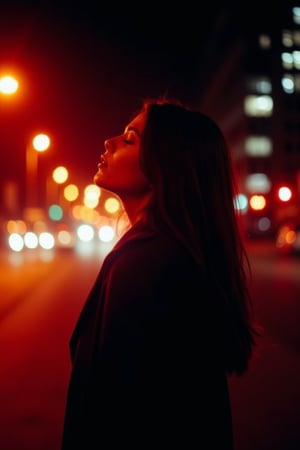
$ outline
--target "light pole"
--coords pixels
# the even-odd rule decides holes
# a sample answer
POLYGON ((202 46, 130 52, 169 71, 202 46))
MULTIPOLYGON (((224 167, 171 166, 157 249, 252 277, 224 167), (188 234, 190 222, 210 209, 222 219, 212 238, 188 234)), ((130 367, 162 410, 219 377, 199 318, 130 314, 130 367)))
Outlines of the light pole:
POLYGON ((26 206, 27 210, 33 209, 38 207, 38 196, 37 183, 38 161, 38 153, 46 151, 49 147, 50 143, 50 139, 48 135, 42 133, 35 136, 28 144, 26 148, 26 206))
MULTIPOLYGON (((0 207, 0 215, 3 211, 8 212, 14 212, 18 210, 18 188, 17 184, 15 180, 8 180, 4 181, 2 191, 0 192, 0 196, 2 200, 0 207)), ((7 99, 8 103, 19 88, 19 83, 16 78, 7 74, 0 77, 0 98, 1 102, 0 107, 2 104, 2 99, 5 103, 7 99)), ((0 142, 0 152, 2 146, 0 142)))

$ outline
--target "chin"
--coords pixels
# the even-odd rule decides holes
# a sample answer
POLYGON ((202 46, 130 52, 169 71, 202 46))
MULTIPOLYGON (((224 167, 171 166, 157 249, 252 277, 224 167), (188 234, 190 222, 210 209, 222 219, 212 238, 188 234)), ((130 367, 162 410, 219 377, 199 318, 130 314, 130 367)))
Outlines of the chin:
POLYGON ((99 185, 100 181, 100 177, 101 179, 99 172, 97 172, 94 176, 93 180, 94 184, 99 185))
POLYGON ((108 184, 102 179, 101 174, 97 173, 94 177, 93 180, 94 184, 101 188, 106 190, 110 190, 109 188, 109 184, 108 184))

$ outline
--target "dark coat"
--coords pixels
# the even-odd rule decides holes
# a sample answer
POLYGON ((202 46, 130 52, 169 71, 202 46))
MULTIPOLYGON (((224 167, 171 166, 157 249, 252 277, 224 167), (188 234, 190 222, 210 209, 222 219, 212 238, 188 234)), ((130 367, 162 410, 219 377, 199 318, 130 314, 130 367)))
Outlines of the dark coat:
POLYGON ((138 225, 129 230, 106 258, 77 323, 70 344, 73 367, 71 375, 67 399, 62 450, 121 449, 204 449, 233 450, 231 416, 226 374, 223 368, 216 317, 215 302, 207 285, 193 260, 181 246, 173 240, 144 230, 138 225))

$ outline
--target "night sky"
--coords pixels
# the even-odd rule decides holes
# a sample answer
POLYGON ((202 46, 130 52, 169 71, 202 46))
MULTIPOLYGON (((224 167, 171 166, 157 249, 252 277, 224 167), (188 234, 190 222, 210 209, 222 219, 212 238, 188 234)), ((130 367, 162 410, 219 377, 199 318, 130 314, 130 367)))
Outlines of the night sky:
MULTIPOLYGON (((139 4, 122 2, 123 6, 103 6, 104 2, 75 2, 63 1, 17 2, 12 1, 0 6, 0 76, 6 70, 14 74, 20 81, 19 91, 12 99, 0 98, 0 152, 1 180, 9 178, 17 179, 22 184, 25 171, 25 152, 26 144, 34 133, 40 131, 47 132, 52 140, 51 148, 39 160, 40 170, 47 172, 59 165, 65 165, 70 171, 70 182, 87 183, 92 181, 105 138, 120 132, 143 97, 164 94, 178 97, 187 103, 201 108, 201 101, 230 53, 233 43, 238 41, 241 32, 253 32, 262 23, 266 13, 267 5, 257 17, 253 3, 251 11, 225 6, 185 1, 180 4, 161 2, 143 3, 139 4), (251 25, 244 25, 245 14, 250 14, 251 25)), ((269 25, 276 26, 276 5, 269 25)))

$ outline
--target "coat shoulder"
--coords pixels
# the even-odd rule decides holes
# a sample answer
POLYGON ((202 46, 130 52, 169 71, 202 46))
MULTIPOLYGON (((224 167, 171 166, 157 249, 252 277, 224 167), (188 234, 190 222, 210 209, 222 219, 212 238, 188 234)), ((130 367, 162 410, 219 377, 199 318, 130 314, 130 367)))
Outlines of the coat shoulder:
POLYGON ((116 264, 130 263, 145 266, 155 265, 155 267, 160 268, 165 265, 173 267, 177 265, 183 267, 196 265, 192 257, 186 249, 177 241, 159 233, 153 233, 153 234, 137 236, 133 239, 124 242, 116 251, 116 256, 115 260, 116 264))

